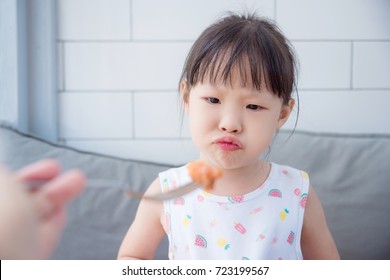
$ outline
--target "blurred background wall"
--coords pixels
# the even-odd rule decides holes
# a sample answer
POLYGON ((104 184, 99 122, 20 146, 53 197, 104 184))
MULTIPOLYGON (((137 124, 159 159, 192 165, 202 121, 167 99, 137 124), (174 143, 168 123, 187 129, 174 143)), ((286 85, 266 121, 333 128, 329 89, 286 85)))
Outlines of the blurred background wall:
MULTIPOLYGON (((25 130, 45 136, 48 131, 51 139, 81 149, 128 158, 178 164, 197 158, 197 153, 191 142, 185 118, 181 123, 177 86, 182 67, 189 48, 202 30, 228 11, 255 11, 261 15, 276 21, 284 33, 291 41, 297 53, 300 64, 298 91, 300 104, 297 129, 316 132, 347 133, 390 133, 390 0, 329 0, 325 1, 305 0, 162 0, 62 0, 54 1, 33 0, 23 6, 29 20, 25 25, 36 22, 42 7, 51 6, 45 16, 56 30, 43 30, 55 38, 54 73, 46 66, 46 75, 34 79, 52 80, 56 87, 43 97, 39 89, 33 96, 29 92, 28 87, 11 96, 12 86, 0 86, 0 118, 25 130), (34 126, 40 127, 46 121, 50 124, 34 130, 34 126), (37 13, 31 15, 31 9, 38 9, 37 13), (46 111, 41 118, 33 117, 46 111), (18 119, 26 119, 21 125, 18 119), (34 99, 37 104, 31 109, 34 99)), ((296 111, 284 128, 291 129, 295 126, 296 111)), ((8 4, 15 9, 17 23, 22 13, 18 5, 8 4)), ((9 70, 0 65, 0 76, 8 75, 9 70)), ((13 0, 0 0, 7 1, 0 5, 0 17, 6 7, 5 3, 13 0)), ((46 55, 45 43, 41 43, 42 48, 36 50, 46 55)), ((28 42, 36 38, 28 35, 28 42)), ((9 30, 2 26, 0 31, 9 30)))

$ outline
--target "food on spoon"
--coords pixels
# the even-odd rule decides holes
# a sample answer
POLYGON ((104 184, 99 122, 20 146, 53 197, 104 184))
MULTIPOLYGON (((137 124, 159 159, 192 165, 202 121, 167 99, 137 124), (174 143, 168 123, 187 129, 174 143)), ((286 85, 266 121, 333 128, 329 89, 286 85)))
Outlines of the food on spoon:
POLYGON ((222 172, 220 169, 214 168, 204 162, 200 161, 195 161, 190 163, 187 167, 189 172, 190 177, 196 182, 203 186, 207 190, 213 189, 214 181, 217 179, 222 176, 222 172))

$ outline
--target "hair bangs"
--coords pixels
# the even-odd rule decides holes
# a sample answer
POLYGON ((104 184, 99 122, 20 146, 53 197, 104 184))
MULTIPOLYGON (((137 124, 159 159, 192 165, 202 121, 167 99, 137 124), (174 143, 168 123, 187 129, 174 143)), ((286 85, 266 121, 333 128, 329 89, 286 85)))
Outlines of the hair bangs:
POLYGON ((250 87, 260 91, 264 87, 281 98, 286 105, 290 99, 292 91, 295 85, 295 56, 289 42, 275 25, 267 20, 259 18, 254 15, 242 16, 234 14, 222 19, 205 30, 195 42, 186 60, 182 74, 181 81, 186 81, 188 91, 197 84, 203 82, 231 84, 238 79, 242 86, 250 87))
POLYGON ((187 80, 190 86, 194 86, 198 83, 208 82, 212 84, 221 83, 231 85, 235 79, 240 80, 241 85, 245 87, 252 87, 259 90, 265 85, 269 89, 268 81, 269 79, 266 71, 264 70, 265 66, 263 65, 264 61, 261 54, 243 38, 242 39, 234 42, 234 44, 229 42, 223 45, 216 45, 204 54, 200 62, 188 74, 187 80))

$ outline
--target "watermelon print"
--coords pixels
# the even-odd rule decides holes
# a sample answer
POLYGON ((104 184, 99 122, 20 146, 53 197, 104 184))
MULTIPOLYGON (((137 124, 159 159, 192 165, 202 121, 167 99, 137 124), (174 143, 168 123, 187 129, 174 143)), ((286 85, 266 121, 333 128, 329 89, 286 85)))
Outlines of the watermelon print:
POLYGON ((288 244, 292 245, 294 241, 295 235, 293 231, 290 231, 290 234, 288 235, 287 242, 288 244))
POLYGON ((236 196, 232 196, 227 199, 232 203, 239 203, 244 201, 244 195, 240 195, 236 196))
POLYGON ((206 239, 202 236, 200 235, 196 235, 195 242, 194 244, 196 244, 194 245, 202 248, 207 248, 207 243, 206 239))
POLYGON ((307 200, 308 198, 308 194, 305 193, 301 195, 300 204, 301 207, 304 208, 306 207, 307 200))
POLYGON ((269 196, 281 198, 282 196, 282 194, 280 190, 278 189, 271 189, 268 194, 269 196))
POLYGON ((185 203, 185 201, 183 197, 177 197, 176 199, 175 197, 174 204, 177 205, 184 205, 185 203))

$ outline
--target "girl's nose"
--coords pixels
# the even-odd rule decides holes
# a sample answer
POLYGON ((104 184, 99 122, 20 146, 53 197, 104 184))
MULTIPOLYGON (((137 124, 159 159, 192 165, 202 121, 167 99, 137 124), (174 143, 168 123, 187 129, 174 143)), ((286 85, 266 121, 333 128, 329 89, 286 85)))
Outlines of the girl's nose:
POLYGON ((242 127, 241 120, 239 114, 232 112, 225 112, 221 117, 219 125, 219 129, 224 132, 231 133, 239 133, 242 131, 242 127))

